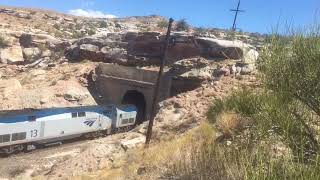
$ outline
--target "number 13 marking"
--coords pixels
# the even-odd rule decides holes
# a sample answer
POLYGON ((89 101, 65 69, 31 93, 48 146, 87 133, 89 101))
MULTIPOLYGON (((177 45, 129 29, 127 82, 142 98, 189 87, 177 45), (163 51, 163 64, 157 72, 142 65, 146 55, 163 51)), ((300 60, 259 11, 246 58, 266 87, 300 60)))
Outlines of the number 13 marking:
POLYGON ((33 138, 38 136, 38 130, 31 130, 30 132, 31 134, 32 139, 33 138))

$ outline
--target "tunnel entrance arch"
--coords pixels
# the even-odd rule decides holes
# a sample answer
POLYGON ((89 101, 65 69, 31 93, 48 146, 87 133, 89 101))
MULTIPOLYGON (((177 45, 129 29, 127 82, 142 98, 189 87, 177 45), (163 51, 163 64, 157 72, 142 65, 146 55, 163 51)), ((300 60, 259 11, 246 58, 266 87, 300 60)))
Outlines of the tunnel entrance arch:
POLYGON ((128 90, 123 97, 122 102, 120 103, 125 104, 131 104, 136 106, 138 110, 137 115, 137 119, 136 124, 140 124, 144 122, 145 121, 146 105, 146 101, 145 97, 141 92, 134 90, 128 90))

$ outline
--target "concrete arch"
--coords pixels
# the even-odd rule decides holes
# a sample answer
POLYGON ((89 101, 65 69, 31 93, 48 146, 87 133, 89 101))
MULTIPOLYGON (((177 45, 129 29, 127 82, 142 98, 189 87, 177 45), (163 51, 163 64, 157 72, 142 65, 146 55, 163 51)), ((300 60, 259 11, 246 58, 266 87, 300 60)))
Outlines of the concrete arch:
POLYGON ((131 104, 136 106, 138 110, 137 115, 137 119, 136 124, 140 124, 144 122, 146 119, 145 120, 146 114, 146 100, 144 94, 136 90, 128 90, 123 96, 121 103, 122 104, 131 104))

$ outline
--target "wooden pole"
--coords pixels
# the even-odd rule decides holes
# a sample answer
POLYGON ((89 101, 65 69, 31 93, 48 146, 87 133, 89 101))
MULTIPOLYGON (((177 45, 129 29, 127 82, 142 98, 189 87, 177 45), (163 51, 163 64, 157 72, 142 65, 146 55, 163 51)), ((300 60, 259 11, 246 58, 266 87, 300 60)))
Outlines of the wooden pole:
POLYGON ((156 85, 154 90, 154 94, 152 103, 152 107, 151 114, 148 126, 146 138, 146 143, 145 141, 146 146, 147 148, 151 140, 153 124, 154 124, 155 115, 156 107, 158 102, 158 98, 160 86, 161 79, 163 72, 166 60, 167 54, 170 38, 171 30, 173 21, 175 21, 171 18, 170 18, 166 36, 165 42, 163 50, 163 55, 161 61, 160 69, 158 75, 156 85))
POLYGON ((233 23, 232 30, 235 31, 236 29, 236 23, 239 11, 240 12, 246 12, 244 11, 239 9, 240 7, 240 5, 241 1, 239 0, 238 2, 237 9, 232 9, 229 11, 234 11, 235 13, 235 15, 233 23))

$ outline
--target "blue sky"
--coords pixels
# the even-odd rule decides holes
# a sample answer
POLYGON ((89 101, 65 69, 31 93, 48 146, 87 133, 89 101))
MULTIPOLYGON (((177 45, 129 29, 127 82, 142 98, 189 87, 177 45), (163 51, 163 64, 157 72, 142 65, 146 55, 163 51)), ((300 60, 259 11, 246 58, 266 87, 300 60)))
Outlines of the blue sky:
MULTIPOLYGON (((185 18, 192 25, 200 27, 208 27, 231 28, 234 14, 228 10, 236 7, 238 0, 76 0, 0 0, 0 5, 4 5, 24 7, 32 7, 49 9, 67 13, 71 10, 80 10, 101 14, 110 14, 118 17, 131 16, 136 16, 156 14, 177 19, 185 18)), ((276 26, 280 18, 280 22, 288 21, 297 26, 301 26, 309 24, 315 21, 316 14, 320 22, 320 0, 242 0, 241 8, 247 11, 239 15, 239 19, 237 27, 245 31, 266 33, 271 32, 272 27, 276 26)))

